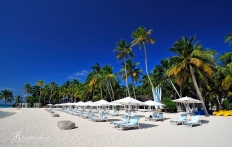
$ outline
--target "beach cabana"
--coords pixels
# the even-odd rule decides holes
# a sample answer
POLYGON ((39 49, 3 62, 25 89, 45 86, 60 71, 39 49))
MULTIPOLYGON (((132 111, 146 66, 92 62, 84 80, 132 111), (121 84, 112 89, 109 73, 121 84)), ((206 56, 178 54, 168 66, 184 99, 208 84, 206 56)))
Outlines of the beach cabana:
POLYGON ((179 99, 173 100, 173 102, 177 102, 184 103, 186 107, 186 112, 191 112, 189 111, 190 109, 189 104, 191 103, 195 104, 196 103, 202 103, 202 101, 194 99, 190 97, 186 97, 188 96, 180 98, 179 99))
POLYGON ((129 106, 129 112, 131 109, 131 105, 138 105, 142 104, 142 102, 130 97, 125 97, 127 98, 118 99, 120 100, 113 101, 113 103, 117 103, 127 105, 129 106))

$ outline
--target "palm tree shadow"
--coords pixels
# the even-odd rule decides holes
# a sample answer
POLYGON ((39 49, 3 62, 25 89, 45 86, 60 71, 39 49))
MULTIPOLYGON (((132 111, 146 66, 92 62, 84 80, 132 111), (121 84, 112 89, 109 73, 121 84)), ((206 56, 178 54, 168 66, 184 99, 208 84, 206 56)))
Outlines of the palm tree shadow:
POLYGON ((145 115, 134 115, 140 117, 145 117, 145 115))
POLYGON ((159 125, 149 124, 139 123, 139 125, 141 129, 145 129, 155 127, 159 125))

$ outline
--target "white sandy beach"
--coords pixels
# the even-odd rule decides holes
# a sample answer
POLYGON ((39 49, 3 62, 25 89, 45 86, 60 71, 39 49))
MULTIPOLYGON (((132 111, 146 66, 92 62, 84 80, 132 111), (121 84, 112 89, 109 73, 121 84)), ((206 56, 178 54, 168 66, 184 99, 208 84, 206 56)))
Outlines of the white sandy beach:
MULTIPOLYGON (((140 125, 142 129, 133 129, 122 131, 109 127, 109 122, 98 122, 94 123, 76 116, 70 115, 63 112, 57 112, 61 117, 51 117, 51 114, 43 109, 26 108, 18 110, 14 108, 8 108, 4 109, 0 109, 0 111, 15 111, 19 113, 6 118, 0 119, 0 147, 16 146, 29 147, 61 146, 74 147, 85 146, 90 147, 95 146, 99 147, 106 146, 140 146, 148 147, 153 146, 182 147, 186 146, 201 147, 215 147, 222 146, 227 147, 231 146, 231 141, 230 139, 232 135, 231 127, 232 123, 232 116, 226 117, 220 117, 216 116, 206 117, 202 116, 201 118, 203 125, 191 128, 180 125, 170 125, 170 120, 178 118, 180 113, 171 114, 163 113, 166 120, 162 122, 158 121, 158 122, 145 121, 143 117, 151 114, 151 112, 137 112, 137 115, 141 116, 140 121, 140 125), (71 130, 60 130, 57 126, 57 122, 60 120, 69 120, 76 123, 76 128, 71 130), (17 132, 20 132, 20 141, 15 139, 17 132)), ((109 121, 123 119, 120 117, 114 117, 108 116, 109 121)), ((120 111, 121 115, 126 112, 120 111)))

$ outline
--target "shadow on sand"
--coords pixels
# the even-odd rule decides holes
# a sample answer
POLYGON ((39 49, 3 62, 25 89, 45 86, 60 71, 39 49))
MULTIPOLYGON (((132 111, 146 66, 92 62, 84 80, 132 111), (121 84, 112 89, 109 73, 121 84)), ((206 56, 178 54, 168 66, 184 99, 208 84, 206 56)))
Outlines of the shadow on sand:
POLYGON ((139 125, 141 129, 145 129, 155 127, 159 125, 149 124, 139 123, 139 125))

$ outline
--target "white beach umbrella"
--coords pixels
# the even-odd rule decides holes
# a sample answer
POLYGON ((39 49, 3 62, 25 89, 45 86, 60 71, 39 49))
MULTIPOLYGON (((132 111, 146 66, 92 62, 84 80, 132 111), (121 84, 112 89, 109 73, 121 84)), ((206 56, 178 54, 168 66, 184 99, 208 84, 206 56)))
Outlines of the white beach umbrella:
POLYGON ((98 104, 96 105, 99 106, 108 106, 110 103, 108 101, 101 99, 103 100, 100 100, 94 103, 98 104))
POLYGON ((131 109, 131 105, 138 105, 142 104, 142 102, 130 97, 125 97, 127 98, 118 99, 120 100, 113 101, 113 103, 117 103, 122 104, 129 105, 129 111, 131 109))
POLYGON ((142 104, 142 102, 130 97, 125 97, 127 98, 123 98, 112 102, 112 103, 116 103, 129 105, 133 105, 142 104))
POLYGON ((188 96, 184 97, 174 100, 172 101, 175 102, 188 103, 202 103, 202 101, 194 99, 190 97, 186 97, 188 96))
POLYGON ((86 103, 85 103, 81 101, 75 104, 78 106, 86 106, 86 103))
POLYGON ((153 106, 159 105, 160 106, 166 106, 164 104, 153 101, 149 100, 145 102, 144 102, 141 104, 140 105, 153 106))
POLYGON ((202 101, 194 99, 190 97, 186 97, 188 96, 180 98, 179 99, 173 100, 173 102, 177 102, 184 103, 186 108, 186 112, 189 112, 189 107, 190 109, 189 104, 190 103, 202 103, 202 101))
POLYGON ((48 106, 52 106, 52 104, 47 104, 48 106))
POLYGON ((119 103, 110 102, 109 105, 116 106, 122 105, 119 103))

